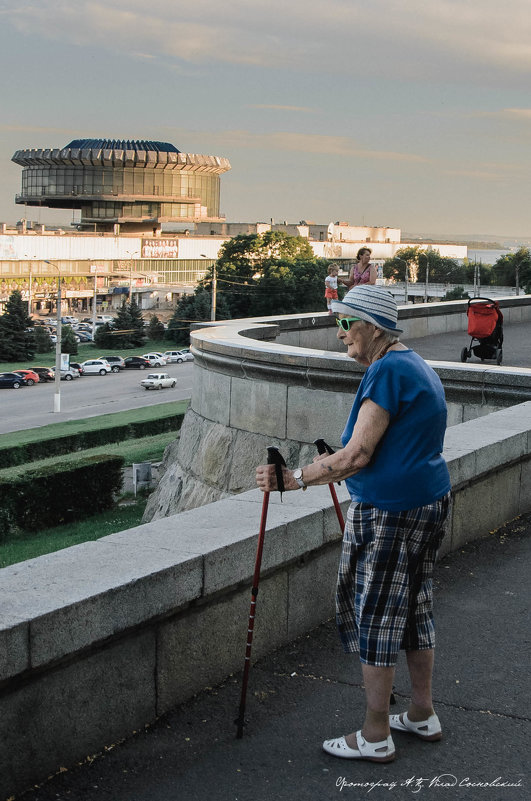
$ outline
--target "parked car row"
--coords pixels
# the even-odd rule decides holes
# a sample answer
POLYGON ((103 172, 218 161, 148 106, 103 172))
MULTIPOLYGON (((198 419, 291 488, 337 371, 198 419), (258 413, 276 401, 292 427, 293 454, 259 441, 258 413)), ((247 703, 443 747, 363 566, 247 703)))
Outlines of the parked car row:
MULTIPOLYGON (((178 363, 193 360, 193 356, 187 348, 180 351, 168 351, 164 353, 154 352, 148 353, 141 356, 131 356, 124 358, 116 355, 102 356, 79 363, 71 361, 68 369, 61 369, 60 380, 70 381, 85 375, 97 374, 103 376, 111 372, 116 373, 124 369, 137 369, 142 370, 163 366, 169 362, 178 363)), ((38 366, 9 372, 0 373, 0 388, 17 388, 55 380, 55 366, 49 367, 42 367, 38 366)), ((175 386, 176 381, 165 373, 156 373, 147 376, 148 386, 142 381, 141 386, 160 389, 166 386, 175 386)))

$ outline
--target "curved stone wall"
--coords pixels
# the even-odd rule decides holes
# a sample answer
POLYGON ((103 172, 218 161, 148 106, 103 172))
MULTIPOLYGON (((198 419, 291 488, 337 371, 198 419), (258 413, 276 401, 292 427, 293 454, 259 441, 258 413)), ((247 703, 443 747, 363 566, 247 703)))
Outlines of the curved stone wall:
MULTIPOLYGON (((161 470, 161 479, 147 506, 144 522, 174 514, 253 488, 255 465, 264 460, 267 445, 277 444, 290 467, 311 461, 316 452, 313 441, 320 436, 336 448, 364 369, 337 349, 336 326, 329 314, 322 313, 231 321, 208 326, 192 332, 192 348, 195 358, 193 395, 178 440, 166 450, 161 470)), ((454 425, 529 399, 531 395, 531 370, 440 362, 430 362, 443 381, 449 410, 449 425, 454 425)), ((400 322, 405 331, 404 338, 454 330, 466 330, 466 301, 430 304, 428 308, 416 306, 400 308, 400 322)), ((531 320, 531 296, 500 300, 506 321, 531 320)))

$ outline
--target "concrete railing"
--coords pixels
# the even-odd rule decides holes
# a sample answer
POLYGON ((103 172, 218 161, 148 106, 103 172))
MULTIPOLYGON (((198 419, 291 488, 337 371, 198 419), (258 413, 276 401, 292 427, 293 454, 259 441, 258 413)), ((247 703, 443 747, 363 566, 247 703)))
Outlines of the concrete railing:
MULTIPOLYGON (((144 521, 166 516, 249 489, 253 486, 253 468, 272 439, 288 455, 288 464, 309 463, 315 454, 313 439, 323 437, 335 448, 352 404, 352 400, 363 374, 363 368, 344 354, 344 347, 337 341, 337 326, 327 313, 230 321, 203 327, 191 334, 195 361, 192 399, 181 430, 180 443, 165 456, 158 488, 149 499, 144 521)), ((431 361, 431 365, 441 377, 449 409, 449 426, 531 398, 531 370, 506 368, 490 364, 467 364, 431 361)), ((405 330, 404 339, 457 330, 467 332, 466 301, 399 307, 399 323, 405 330)), ((531 320, 531 295, 500 301, 506 321, 531 320)))
MULTIPOLYGON (((254 490, 221 501, 0 570, 0 656, 0 786, 6 795, 20 792, 62 766, 69 766, 132 732, 205 687, 224 679, 229 673, 242 667, 255 551, 262 496, 254 490)), ((304 493, 286 493, 283 502, 272 496, 265 542, 260 598, 260 611, 255 630, 253 659, 283 644, 333 615, 333 598, 341 534, 327 487, 315 487, 304 493)), ((445 450, 454 492, 453 510, 442 552, 454 550, 531 508, 531 405, 530 401, 447 429, 445 450)), ((338 488, 344 510, 347 504, 344 486, 338 488)))

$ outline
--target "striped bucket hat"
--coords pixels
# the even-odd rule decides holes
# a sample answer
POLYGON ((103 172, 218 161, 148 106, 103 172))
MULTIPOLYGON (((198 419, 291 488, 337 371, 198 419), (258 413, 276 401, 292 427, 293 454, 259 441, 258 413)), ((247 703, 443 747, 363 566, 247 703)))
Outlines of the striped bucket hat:
POLYGON ((403 333, 403 329, 397 327, 398 312, 396 302, 392 294, 382 287, 373 285, 359 285, 349 290, 342 300, 332 301, 332 311, 337 314, 343 314, 357 317, 376 326, 381 329, 394 334, 403 333))

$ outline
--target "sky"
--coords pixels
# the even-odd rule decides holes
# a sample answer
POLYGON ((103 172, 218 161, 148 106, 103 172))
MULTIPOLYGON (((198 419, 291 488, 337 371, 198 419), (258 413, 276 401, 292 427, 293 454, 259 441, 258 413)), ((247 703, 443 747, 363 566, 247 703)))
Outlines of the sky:
MULTIPOLYGON (((486 235, 520 239, 531 237, 531 5, 528 0, 331 0, 149 0, 0 0, 0 220, 13 223, 25 213, 13 200, 21 185, 21 168, 10 161, 17 149, 63 147, 74 138, 150 139, 170 142, 182 151, 229 158, 233 169, 221 177, 221 211, 229 221, 348 222, 352 225, 388 226, 437 236, 486 235)), ((28 207, 26 217, 46 223, 69 222, 72 214, 28 207)))

